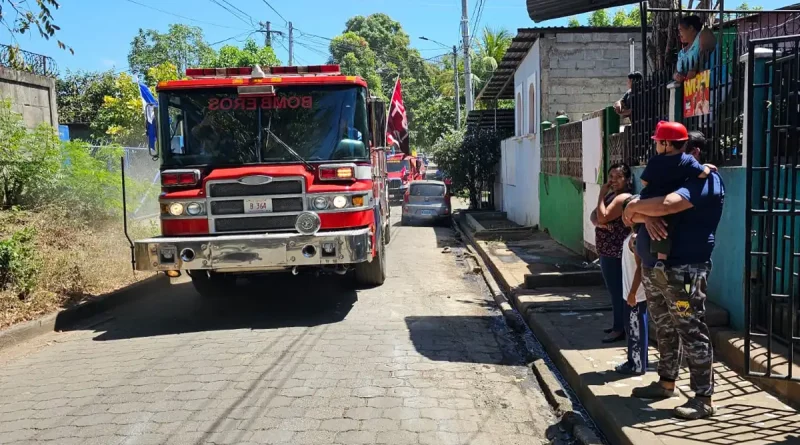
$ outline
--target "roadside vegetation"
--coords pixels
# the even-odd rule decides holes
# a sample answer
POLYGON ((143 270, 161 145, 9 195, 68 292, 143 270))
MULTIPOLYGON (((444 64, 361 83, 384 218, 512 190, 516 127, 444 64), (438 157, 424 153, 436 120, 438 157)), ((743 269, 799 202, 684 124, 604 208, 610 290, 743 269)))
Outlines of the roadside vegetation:
MULTIPOLYGON (((122 230, 122 184, 119 167, 122 148, 117 145, 94 147, 82 142, 60 142, 53 127, 43 124, 32 130, 26 128, 20 115, 12 111, 10 103, 0 101, 0 329, 126 285, 145 276, 134 276, 131 270, 129 249, 122 230)), ((144 183, 129 180, 126 184, 131 195, 128 201, 146 199, 146 194, 158 194, 144 183)), ((157 229, 154 219, 132 227, 139 236, 155 233, 157 229)))

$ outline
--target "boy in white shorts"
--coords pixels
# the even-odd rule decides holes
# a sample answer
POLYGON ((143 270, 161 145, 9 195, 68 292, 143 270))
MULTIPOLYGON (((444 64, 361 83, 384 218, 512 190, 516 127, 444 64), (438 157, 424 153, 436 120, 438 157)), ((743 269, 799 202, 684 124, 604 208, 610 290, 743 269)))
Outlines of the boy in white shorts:
POLYGON ((628 375, 644 375, 648 365, 648 341, 647 308, 646 297, 641 276, 642 272, 640 259, 636 253, 635 245, 636 235, 633 231, 623 243, 622 264, 623 295, 626 299, 625 314, 627 341, 627 362, 619 365, 615 368, 616 372, 628 375))

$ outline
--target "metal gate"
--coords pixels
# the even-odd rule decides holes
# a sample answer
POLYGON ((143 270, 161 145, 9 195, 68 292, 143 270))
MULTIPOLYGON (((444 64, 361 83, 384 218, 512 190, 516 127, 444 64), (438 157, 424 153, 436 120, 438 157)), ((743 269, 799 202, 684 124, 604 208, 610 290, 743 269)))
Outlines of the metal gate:
POLYGON ((745 225, 746 229, 745 250, 747 257, 745 263, 745 317, 747 325, 745 336, 745 372, 751 376, 800 381, 800 375, 791 371, 795 361, 796 348, 800 348, 800 225, 800 166, 800 134, 798 127, 800 123, 800 51, 800 34, 774 38, 753 40, 749 42, 747 63, 748 83, 746 110, 749 110, 747 126, 747 196, 745 225), (750 359, 756 354, 766 360, 753 365, 750 359), (777 354, 787 357, 778 359, 777 354))

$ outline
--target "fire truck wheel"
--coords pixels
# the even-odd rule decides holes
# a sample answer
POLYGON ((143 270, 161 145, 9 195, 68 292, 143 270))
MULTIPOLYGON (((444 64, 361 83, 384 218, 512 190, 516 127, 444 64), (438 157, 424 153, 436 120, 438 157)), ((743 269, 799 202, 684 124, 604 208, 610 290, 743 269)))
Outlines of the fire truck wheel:
POLYGON ((198 271, 190 274, 194 288, 202 297, 211 298, 218 298, 230 292, 236 281, 236 277, 231 275, 210 273, 210 275, 205 271, 198 271))
POLYGON ((386 274, 385 251, 385 241, 383 238, 378 244, 376 257, 370 262, 365 262, 356 264, 354 272, 357 285, 370 287, 379 286, 384 283, 386 274))
POLYGON ((385 244, 389 244, 391 240, 391 229, 390 225, 387 224, 384 228, 383 230, 385 242, 385 244))

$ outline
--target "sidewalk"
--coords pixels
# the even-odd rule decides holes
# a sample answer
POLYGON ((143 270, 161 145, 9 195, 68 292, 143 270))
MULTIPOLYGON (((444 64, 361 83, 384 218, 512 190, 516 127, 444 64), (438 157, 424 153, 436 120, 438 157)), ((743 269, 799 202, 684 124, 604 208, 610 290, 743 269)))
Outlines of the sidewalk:
MULTIPOLYGON (((661 444, 800 444, 800 413, 742 376, 720 360, 715 364, 716 388, 715 401, 720 410, 716 417, 695 421, 681 421, 670 416, 672 408, 685 402, 689 391, 688 371, 684 368, 678 381, 679 393, 670 400, 660 401, 641 400, 630 397, 631 389, 658 379, 654 371, 642 377, 626 377, 612 372, 615 365, 625 360, 625 344, 604 345, 600 341, 603 329, 611 324, 610 300, 604 287, 597 282, 598 271, 578 257, 548 238, 546 234, 522 229, 494 237, 487 233, 475 235, 474 224, 466 224, 465 217, 461 226, 468 234, 491 271, 598 425, 612 444, 654 445, 661 444)), ((733 332, 715 329, 717 356, 736 362, 735 352, 741 345, 733 332)), ((654 338, 650 350, 651 370, 658 359, 654 338)))

